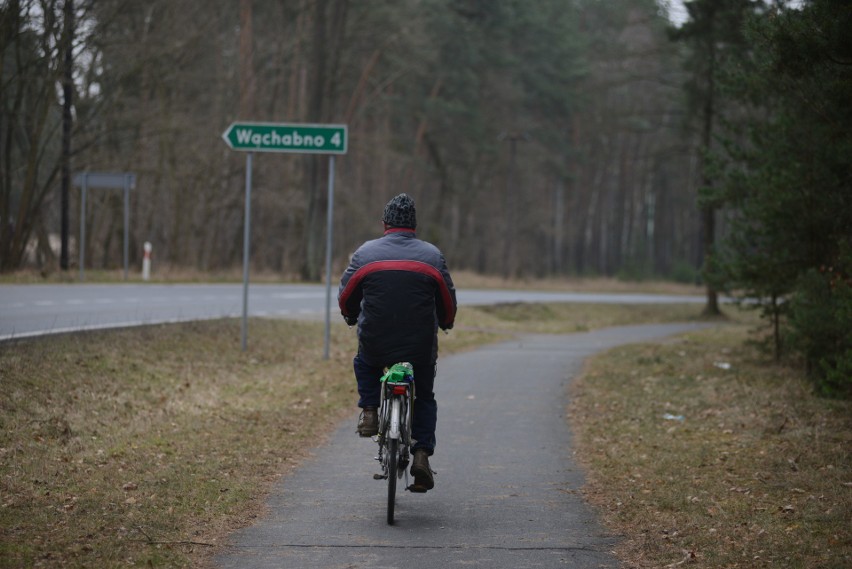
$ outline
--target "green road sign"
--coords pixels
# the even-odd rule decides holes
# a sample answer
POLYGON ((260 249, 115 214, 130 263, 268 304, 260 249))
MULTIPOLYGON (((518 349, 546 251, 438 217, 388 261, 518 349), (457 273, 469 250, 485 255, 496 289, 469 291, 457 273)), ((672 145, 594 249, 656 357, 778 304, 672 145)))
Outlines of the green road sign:
POLYGON ((327 154, 347 154, 347 125, 296 124, 276 123, 247 123, 234 123, 223 133, 222 137, 231 149, 240 151, 327 154))

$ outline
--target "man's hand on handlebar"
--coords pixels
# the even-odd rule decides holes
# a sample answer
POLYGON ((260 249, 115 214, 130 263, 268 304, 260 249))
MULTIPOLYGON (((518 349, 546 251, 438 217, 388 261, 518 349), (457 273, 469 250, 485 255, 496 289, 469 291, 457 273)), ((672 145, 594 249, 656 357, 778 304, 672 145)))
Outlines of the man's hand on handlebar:
POLYGON ((357 324, 357 316, 345 316, 344 314, 344 319, 347 325, 352 326, 357 324))

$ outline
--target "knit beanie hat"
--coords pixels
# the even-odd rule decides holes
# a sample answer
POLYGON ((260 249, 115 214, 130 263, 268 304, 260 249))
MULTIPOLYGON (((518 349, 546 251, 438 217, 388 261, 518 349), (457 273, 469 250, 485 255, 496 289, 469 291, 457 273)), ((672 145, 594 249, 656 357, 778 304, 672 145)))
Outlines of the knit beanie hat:
POLYGON ((390 227, 416 229, 416 214, 415 203, 413 199, 405 193, 401 193, 390 200, 385 206, 382 221, 390 227))

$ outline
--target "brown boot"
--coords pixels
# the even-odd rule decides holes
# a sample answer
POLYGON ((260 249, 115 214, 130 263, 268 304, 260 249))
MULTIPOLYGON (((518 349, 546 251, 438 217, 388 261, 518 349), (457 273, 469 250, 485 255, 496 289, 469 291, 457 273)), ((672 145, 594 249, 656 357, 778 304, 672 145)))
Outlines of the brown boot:
POLYGON ((371 437, 378 434, 378 421, 377 408, 373 407, 366 407, 363 410, 359 419, 357 430, 360 437, 371 437))
POLYGON ((416 449, 414 453, 413 463, 411 469, 411 473, 414 478, 414 482, 410 489, 414 492, 424 492, 434 488, 434 483, 433 472, 430 467, 428 459, 428 452, 422 449, 416 449))

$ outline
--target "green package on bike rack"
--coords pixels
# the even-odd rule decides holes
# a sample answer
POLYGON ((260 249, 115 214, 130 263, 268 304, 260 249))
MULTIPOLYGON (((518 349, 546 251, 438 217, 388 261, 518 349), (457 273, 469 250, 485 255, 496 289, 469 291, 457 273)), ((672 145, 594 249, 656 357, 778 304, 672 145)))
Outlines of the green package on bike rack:
POLYGON ((410 363, 397 363, 390 367, 387 371, 381 378, 381 382, 402 383, 412 381, 414 377, 413 368, 410 363))

